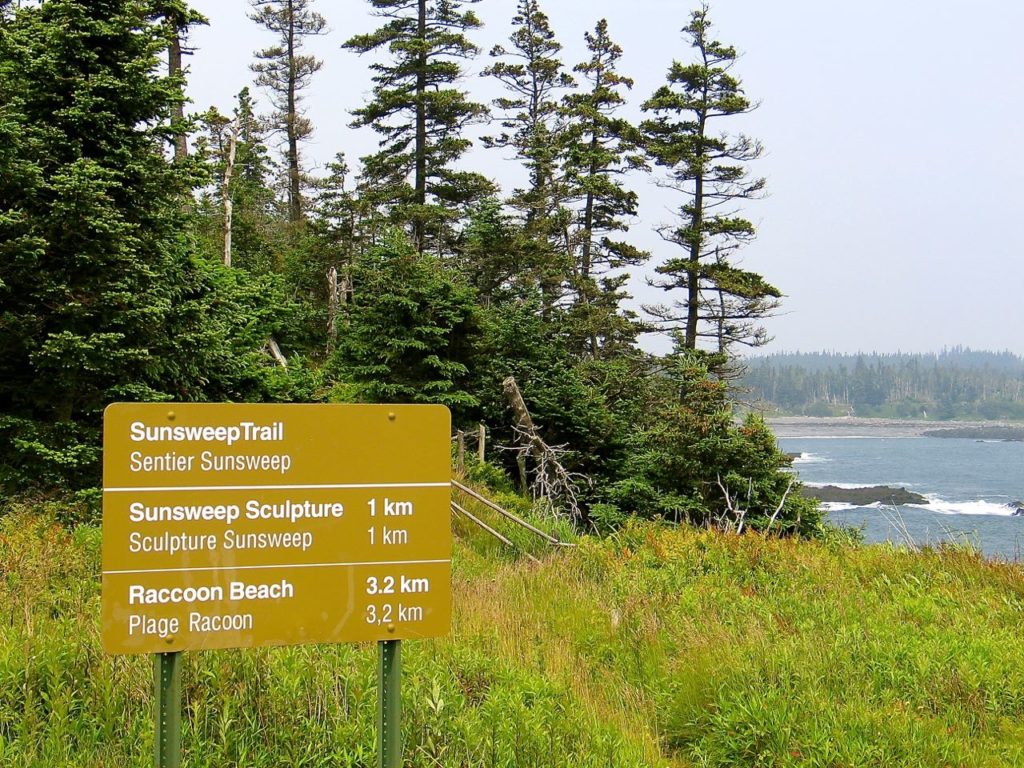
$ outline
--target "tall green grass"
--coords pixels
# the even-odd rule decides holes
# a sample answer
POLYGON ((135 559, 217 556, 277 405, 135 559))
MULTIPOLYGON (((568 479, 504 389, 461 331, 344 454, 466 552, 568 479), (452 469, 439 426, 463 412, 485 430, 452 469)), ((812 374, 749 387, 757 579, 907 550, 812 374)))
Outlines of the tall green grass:
MULTIPOLYGON (((1016 566, 986 562, 968 550, 951 548, 918 553, 839 542, 793 542, 637 525, 603 541, 583 538, 575 549, 550 552, 525 538, 517 544, 543 558, 535 565, 460 523, 456 548, 454 629, 447 639, 406 643, 404 687, 406 766, 1024 766, 1024 658, 1024 573, 1016 566)), ((151 667, 147 658, 104 656, 99 645, 99 530, 85 525, 70 532, 46 516, 20 510, 0 519, 0 766, 146 766, 152 758, 151 667)), ((186 766, 374 766, 375 649, 368 644, 186 653, 184 738, 186 766)))

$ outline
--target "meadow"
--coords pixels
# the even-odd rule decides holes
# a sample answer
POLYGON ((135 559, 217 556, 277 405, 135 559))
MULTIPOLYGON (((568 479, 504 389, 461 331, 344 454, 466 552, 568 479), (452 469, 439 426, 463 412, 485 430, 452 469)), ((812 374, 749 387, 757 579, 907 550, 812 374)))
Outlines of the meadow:
MULTIPOLYGON (((574 547, 548 551, 517 533, 518 555, 456 518, 453 632, 443 639, 404 643, 404 731, 406 766, 580 766, 1011 766, 1024 764, 1024 646, 1018 641, 1024 606, 1024 573, 1019 566, 986 561, 967 549, 952 547, 916 552, 861 544, 836 536, 812 543, 635 523, 604 539, 581 537, 574 547)), ((90 524, 70 525, 42 505, 8 505, 0 523, 0 766, 149 766, 152 758, 151 662, 147 657, 107 657, 99 647, 100 529, 90 524)), ((369 644, 187 653, 184 674, 184 766, 374 766, 375 648, 369 644)))

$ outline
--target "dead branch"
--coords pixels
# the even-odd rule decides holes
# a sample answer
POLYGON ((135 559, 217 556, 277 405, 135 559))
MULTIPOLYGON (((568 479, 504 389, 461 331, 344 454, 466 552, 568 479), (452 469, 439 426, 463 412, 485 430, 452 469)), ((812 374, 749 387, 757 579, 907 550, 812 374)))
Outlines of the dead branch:
POLYGON ((336 267, 332 265, 327 272, 328 296, 327 341, 327 353, 329 354, 333 351, 337 332, 337 320, 339 301, 339 295, 338 272, 336 267))
POLYGON ((582 516, 576 484, 587 481, 585 477, 577 473, 571 473, 564 467, 563 459, 571 452, 564 446, 550 446, 542 439, 526 405, 515 379, 510 376, 503 381, 503 393, 513 413, 514 421, 513 428, 519 444, 508 449, 516 452, 517 460, 524 460, 527 454, 534 460, 533 479, 529 489, 535 500, 542 500, 550 513, 555 513, 555 500, 567 510, 572 519, 578 521, 582 516))
POLYGON ((287 368, 288 366, 287 360, 281 351, 280 347, 273 337, 268 337, 264 349, 277 364, 283 368, 287 368))
POLYGON ((788 496, 792 489, 795 481, 791 479, 777 507, 771 517, 765 529, 765 533, 769 532, 771 527, 777 519, 783 508, 788 496))
POLYGON ((722 482, 720 475, 716 476, 716 482, 723 495, 725 503, 725 510, 717 521, 718 527, 728 530, 732 530, 734 526, 737 534, 742 533, 745 518, 747 510, 740 508, 732 498, 727 487, 722 482))
MULTIPOLYGON (((451 506, 454 511, 462 515, 512 549, 516 549, 515 545, 512 541, 480 519, 472 514, 452 500, 451 506)), ((539 560, 528 552, 523 552, 532 562, 539 563, 539 560)))

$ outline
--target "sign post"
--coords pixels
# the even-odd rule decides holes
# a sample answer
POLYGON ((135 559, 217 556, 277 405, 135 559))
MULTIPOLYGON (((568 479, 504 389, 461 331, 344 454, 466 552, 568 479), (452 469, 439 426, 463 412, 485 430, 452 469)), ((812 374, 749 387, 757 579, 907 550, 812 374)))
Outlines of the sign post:
POLYGON ((181 760, 181 652, 176 652, 154 654, 154 665, 155 721, 156 725, 155 742, 155 768, 179 768, 181 760))
POLYGON ((397 640, 379 641, 378 688, 378 768, 400 768, 402 751, 400 726, 401 712, 400 684, 401 678, 401 641, 397 640))
POLYGON ((102 636, 107 653, 154 653, 157 707, 156 766, 164 768, 180 765, 180 651, 332 642, 377 641, 381 649, 381 765, 400 765, 400 640, 441 636, 449 631, 451 618, 450 415, 445 407, 421 405, 114 404, 104 416, 104 470, 102 636))

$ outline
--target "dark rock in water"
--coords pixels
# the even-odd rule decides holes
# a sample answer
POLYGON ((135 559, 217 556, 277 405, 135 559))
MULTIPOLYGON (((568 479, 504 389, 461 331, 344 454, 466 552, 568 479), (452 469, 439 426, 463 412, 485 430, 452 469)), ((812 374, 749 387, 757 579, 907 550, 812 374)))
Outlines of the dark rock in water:
POLYGON ((921 434, 926 437, 949 438, 966 438, 981 441, 995 440, 1013 442, 1024 440, 1024 426, 995 425, 954 427, 926 430, 921 434))
POLYGON ((1006 504, 1012 510, 1012 516, 1024 516, 1024 501, 1016 501, 1006 504))
POLYGON ((927 498, 919 494, 909 491, 902 487, 880 486, 874 486, 851 488, 843 488, 832 485, 828 485, 821 487, 803 487, 802 492, 805 497, 817 499, 822 502, 845 503, 863 506, 878 503, 897 505, 904 504, 925 504, 929 503, 927 498))

